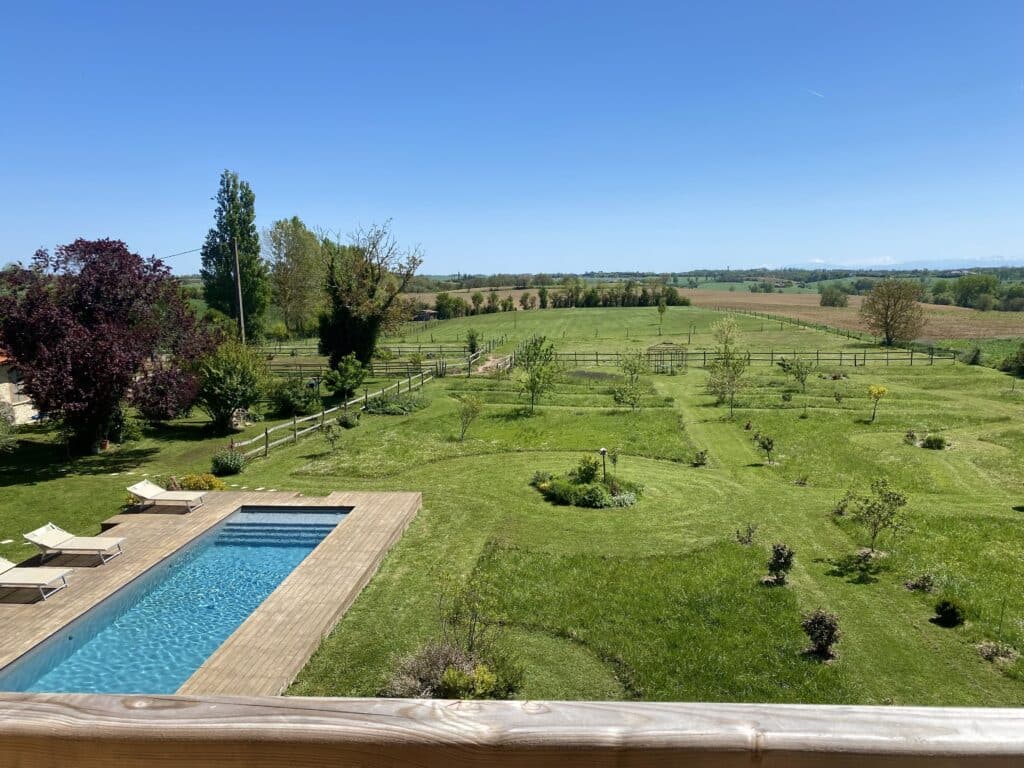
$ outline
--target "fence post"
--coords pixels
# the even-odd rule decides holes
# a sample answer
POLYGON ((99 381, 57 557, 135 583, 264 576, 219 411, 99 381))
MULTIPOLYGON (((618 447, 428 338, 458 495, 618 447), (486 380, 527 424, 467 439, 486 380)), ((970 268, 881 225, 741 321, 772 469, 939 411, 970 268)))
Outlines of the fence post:
POLYGON ((265 426, 264 433, 264 457, 267 457, 269 454, 269 430, 265 426))
POLYGON ((911 347, 910 352, 910 366, 914 365, 913 364, 914 355, 914 351, 913 347, 911 347))
POLYGON ((816 365, 820 365, 820 350, 816 350, 816 365))
POLYGON ((368 388, 364 388, 364 409, 368 404, 368 388))
POLYGON ((293 415, 293 442, 297 442, 297 417, 293 415))
POLYGON ((703 364, 706 368, 707 360, 707 352, 705 349, 703 352, 703 364))

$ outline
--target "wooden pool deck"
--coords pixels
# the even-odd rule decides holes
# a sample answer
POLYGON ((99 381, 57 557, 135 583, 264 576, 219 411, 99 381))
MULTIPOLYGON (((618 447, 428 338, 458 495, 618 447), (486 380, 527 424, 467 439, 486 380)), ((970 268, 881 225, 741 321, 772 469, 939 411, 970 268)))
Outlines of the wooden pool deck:
POLYGON ((306 496, 292 492, 210 492, 202 508, 186 514, 138 513, 117 515, 104 524, 108 535, 125 537, 124 554, 101 566, 94 557, 53 557, 46 564, 74 567, 68 587, 45 601, 23 602, 14 591, 0 591, 0 623, 4 642, 0 646, 0 670, 243 506, 350 507, 350 513, 186 682, 180 693, 235 695, 280 695, 368 582, 388 552, 422 506, 420 493, 336 492, 326 496, 306 496))

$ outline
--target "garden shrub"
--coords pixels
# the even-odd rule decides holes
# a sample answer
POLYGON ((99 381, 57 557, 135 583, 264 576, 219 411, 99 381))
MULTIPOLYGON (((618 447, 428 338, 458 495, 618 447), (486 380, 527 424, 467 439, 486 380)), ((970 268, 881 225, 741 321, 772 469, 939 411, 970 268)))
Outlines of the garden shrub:
POLYGON ((975 346, 970 349, 963 351, 959 356, 960 361, 965 364, 974 366, 981 365, 982 361, 982 352, 979 346, 975 346))
POLYGON ((707 465, 708 461, 708 454, 707 450, 698 450, 695 454, 691 462, 692 466, 697 467, 701 467, 707 465))
POLYGON ((463 588, 452 592, 443 590, 438 601, 440 636, 426 643, 415 653, 405 659, 381 694, 388 697, 420 698, 506 699, 514 696, 523 685, 524 675, 522 668, 492 641, 492 631, 498 626, 483 615, 481 597, 475 590, 463 588))
POLYGON ((141 379, 136 383, 132 399, 133 404, 146 420, 152 423, 167 421, 189 414, 198 391, 198 380, 193 373, 175 368, 157 369, 148 376, 141 379))
POLYGON ((589 508, 601 508, 610 507, 613 505, 611 493, 602 485, 597 483, 592 483, 579 487, 576 505, 589 508))
POLYGON ((788 392, 782 392, 781 397, 782 401, 787 403, 792 401, 792 393, 788 392))
POLYGON ((807 651, 823 659, 828 659, 834 656, 832 648, 839 640, 841 636, 837 615, 818 609, 804 616, 802 622, 802 627, 811 644, 807 651))
POLYGON ((245 465, 245 457, 241 452, 230 449, 224 449, 215 454, 212 459, 211 465, 212 473, 217 476, 225 476, 238 474, 242 472, 245 465))
POLYGON ((141 439, 143 435, 142 422, 133 416, 126 405, 122 404, 116 408, 112 415, 108 431, 108 436, 110 440, 118 444, 137 441, 141 439))
POLYGON ((575 506, 579 498, 580 491, 580 487, 576 484, 569 480, 564 478, 551 478, 553 479, 539 485, 538 488, 548 500, 560 505, 575 506))
POLYGON ((559 505, 598 509, 603 508, 626 508, 634 506, 643 491, 643 485, 611 476, 606 483, 603 477, 599 477, 600 461, 586 455, 576 467, 571 470, 564 476, 555 476, 545 471, 535 471, 530 481, 530 485, 538 490, 549 502, 559 505))
POLYGON ((936 435, 930 434, 923 439, 921 446, 923 448, 933 450, 941 450, 945 449, 947 444, 945 438, 941 435, 936 435))
POLYGON ((345 410, 336 420, 338 425, 345 429, 351 429, 360 425, 360 413, 357 411, 350 412, 345 410))
POLYGON ((498 682, 497 676, 484 664, 476 664, 471 673, 457 667, 450 667, 443 673, 441 683, 441 693, 443 698, 454 699, 484 699, 493 698, 498 682))
POLYGON ((347 400, 351 398, 364 381, 367 373, 366 369, 360 361, 356 358, 355 353, 350 353, 340 359, 336 368, 329 370, 323 377, 323 385, 331 392, 347 400))
POLYGON ((582 457, 577 467, 570 471, 570 479, 579 484, 587 484, 595 481, 601 469, 601 462, 595 456, 587 455, 582 457))
POLYGON ((296 377, 282 380, 273 387, 270 396, 273 411, 277 416, 286 417, 309 415, 320 410, 322 406, 321 399, 315 387, 309 385, 300 378, 296 377))
POLYGON ((390 393, 368 400, 363 409, 368 413, 378 415, 407 415, 426 407, 427 403, 424 397, 417 393, 405 393, 401 394, 390 393))
POLYGON ((221 491, 227 489, 227 485, 217 477, 211 474, 192 474, 186 475, 178 480, 178 484, 181 490, 194 491, 221 491))
POLYGON ((538 470, 534 472, 534 474, 530 481, 530 485, 535 488, 552 480, 554 476, 550 472, 538 470))
POLYGON ((954 596, 944 596, 937 601, 935 605, 935 623, 941 626, 949 628, 955 627, 963 624, 966 618, 966 607, 959 599, 954 596))
POLYGON ((767 566, 769 575, 762 580, 765 585, 785 585, 788 573, 792 568, 795 552, 787 545, 783 543, 774 543, 772 547, 772 551, 767 566))
POLYGON ((917 434, 912 428, 906 431, 904 438, 904 442, 908 444, 908 445, 917 446, 918 442, 917 434))

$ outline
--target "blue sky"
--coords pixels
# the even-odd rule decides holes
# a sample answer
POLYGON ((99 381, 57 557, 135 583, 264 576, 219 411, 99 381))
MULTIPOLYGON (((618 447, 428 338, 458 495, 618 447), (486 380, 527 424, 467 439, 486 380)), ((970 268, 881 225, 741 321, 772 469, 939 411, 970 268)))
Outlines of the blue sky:
MULTIPOLYGON (((232 168, 253 184, 260 226, 289 215, 341 233, 389 217, 400 240, 424 247, 429 273, 772 266, 809 263, 879 265, 931 260, 1024 262, 1024 2, 620 2, 477 2, 303 3, 18 3, 6 8, 0 36, 0 230, 0 262, 29 258, 34 250, 83 237, 118 237, 143 254, 166 255, 198 247, 212 221, 212 201, 221 168, 232 168)), ((197 270, 198 253, 169 260, 178 273, 197 270)))

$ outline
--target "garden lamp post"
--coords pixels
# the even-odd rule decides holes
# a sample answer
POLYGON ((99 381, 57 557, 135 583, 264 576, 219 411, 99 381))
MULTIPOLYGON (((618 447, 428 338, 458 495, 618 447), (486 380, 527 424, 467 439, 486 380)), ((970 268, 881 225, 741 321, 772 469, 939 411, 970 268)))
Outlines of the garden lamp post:
POLYGON ((608 452, 606 448, 603 447, 599 449, 599 452, 602 457, 603 481, 607 483, 606 462, 606 457, 608 452))

